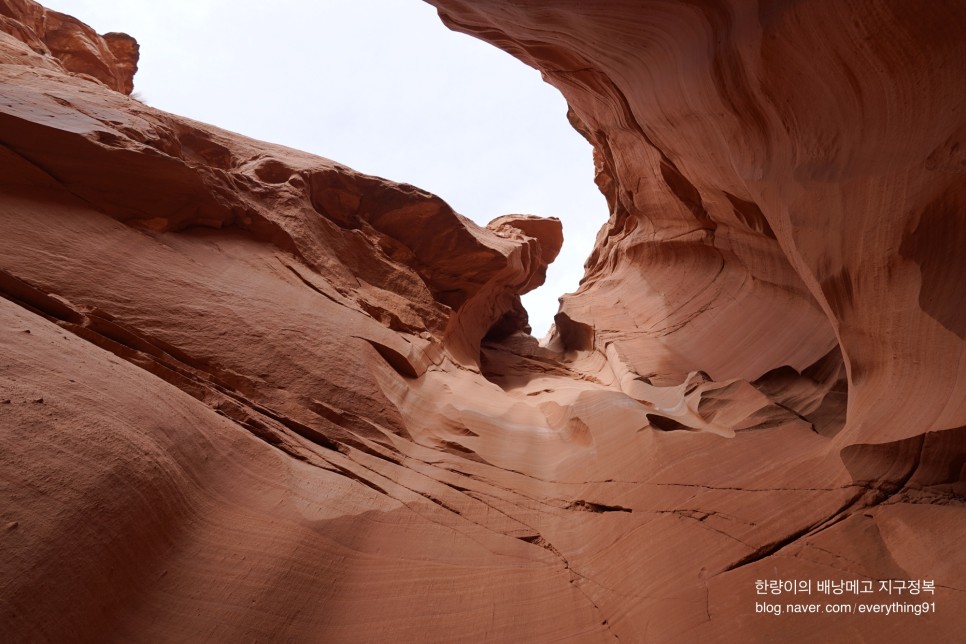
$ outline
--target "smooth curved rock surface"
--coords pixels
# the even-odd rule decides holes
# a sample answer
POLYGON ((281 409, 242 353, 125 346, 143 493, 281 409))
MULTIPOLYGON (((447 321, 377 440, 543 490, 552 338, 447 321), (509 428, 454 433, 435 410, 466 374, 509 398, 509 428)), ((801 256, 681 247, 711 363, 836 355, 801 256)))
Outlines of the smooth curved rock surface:
MULTIPOLYGON (((531 337, 519 295, 539 286, 564 240, 558 220, 506 214, 479 228, 438 197, 310 155, 154 110, 129 97, 138 46, 25 0, 0 0, 0 546, 0 630, 8 641, 576 641, 580 642, 955 641, 963 631, 966 384, 963 331, 964 69, 963 9, 955 3, 681 2, 435 1, 446 24, 489 40, 538 68, 569 99, 572 123, 595 145, 599 184, 612 207, 578 293, 565 297, 554 334, 544 346, 531 337), (813 590, 819 580, 931 580, 937 612, 921 615, 756 615, 756 581, 812 580, 812 596, 783 596, 782 604, 839 601, 813 590)), ((908 601, 908 596, 878 595, 850 603, 908 601)))
POLYGON ((447 25, 488 40, 539 69, 569 100, 572 123, 595 145, 599 185, 608 197, 613 216, 601 232, 581 290, 566 299, 558 326, 568 348, 587 349, 616 344, 636 372, 679 380, 690 370, 701 369, 715 378, 755 379, 785 365, 801 372, 838 344, 849 381, 850 421, 840 441, 887 441, 961 425, 966 412, 963 316, 966 292, 962 287, 966 158, 963 154, 966 47, 960 34, 966 15, 962 3, 867 2, 851 3, 704 0, 696 2, 521 2, 433 0, 447 25), (575 324, 594 328, 592 340, 570 331, 575 324), (917 405, 903 399, 914 390, 917 405))

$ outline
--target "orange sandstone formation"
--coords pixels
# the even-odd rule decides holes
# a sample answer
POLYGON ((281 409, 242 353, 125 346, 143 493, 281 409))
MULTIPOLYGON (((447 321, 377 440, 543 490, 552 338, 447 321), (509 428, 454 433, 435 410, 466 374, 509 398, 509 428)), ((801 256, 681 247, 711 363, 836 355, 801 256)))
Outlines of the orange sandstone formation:
POLYGON ((494 43, 539 69, 569 100, 573 125, 596 146, 597 181, 612 208, 577 294, 566 296, 546 347, 531 338, 519 295, 540 285, 563 240, 559 221, 519 215, 502 216, 481 229, 420 189, 364 175, 331 161, 160 112, 130 98, 138 44, 123 34, 96 35, 88 26, 26 0, 0 0, 0 531, 0 629, 7 641, 578 641, 582 642, 953 641, 964 632, 966 455, 965 261, 966 11, 956 2, 586 2, 433 0, 446 24, 494 43), (856 605, 933 602, 935 613, 859 614, 856 605), (760 594, 756 582, 810 581, 811 595, 760 594), (876 583, 871 594, 822 594, 822 581, 876 583), (932 582, 932 592, 885 594, 878 580, 932 582), (820 604, 824 614, 763 614, 763 604, 820 604), (842 602, 856 612, 830 615, 823 607, 842 602))

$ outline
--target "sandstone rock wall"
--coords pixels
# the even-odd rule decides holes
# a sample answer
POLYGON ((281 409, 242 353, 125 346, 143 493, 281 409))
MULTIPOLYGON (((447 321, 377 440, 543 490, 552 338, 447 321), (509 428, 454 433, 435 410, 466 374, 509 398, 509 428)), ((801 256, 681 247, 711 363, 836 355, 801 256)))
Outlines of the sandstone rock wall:
POLYGON ((137 41, 127 34, 119 33, 98 34, 88 26, 75 18, 46 8, 36 3, 19 0, 1 0, 0 5, 0 30, 4 38, 3 63, 24 64, 61 70, 94 79, 115 90, 127 94, 132 92, 139 54, 137 41))
POLYGON ((569 99, 572 122, 596 148, 598 182, 612 209, 611 219, 601 231, 580 292, 567 298, 557 324, 565 346, 576 349, 614 345, 636 373, 674 378, 698 368, 717 378, 739 377, 752 380, 783 366, 802 372, 838 345, 849 384, 849 420, 841 442, 884 442, 963 425, 966 413, 963 313, 966 309, 961 249, 966 233, 966 158, 963 154, 966 48, 961 32, 966 13, 959 2, 750 2, 520 2, 436 0, 442 18, 450 27, 484 38, 535 67, 569 99), (593 328, 591 336, 573 328, 593 328))
POLYGON ((9 641, 721 641, 954 641, 966 628, 961 610, 966 561, 962 554, 966 407, 962 354, 963 44, 958 34, 966 22, 957 4, 774 2, 435 2, 445 23, 489 40, 541 69, 570 101, 572 123, 595 144, 599 184, 612 207, 579 292, 566 298, 548 347, 529 337, 519 295, 540 285, 563 240, 557 220, 510 214, 478 228, 433 194, 156 110, 129 98, 138 45, 126 35, 97 36, 88 26, 26 0, 0 0, 0 545, 0 630, 9 641), (921 615, 756 615, 756 580, 932 579, 937 612, 921 615))

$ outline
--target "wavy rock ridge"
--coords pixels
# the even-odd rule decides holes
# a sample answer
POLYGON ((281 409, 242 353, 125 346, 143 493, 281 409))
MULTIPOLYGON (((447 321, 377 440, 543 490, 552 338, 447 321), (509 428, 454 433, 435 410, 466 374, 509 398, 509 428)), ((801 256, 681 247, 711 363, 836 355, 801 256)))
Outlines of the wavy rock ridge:
POLYGON ((765 641, 953 641, 963 629, 965 455, 964 224, 966 14, 956 3, 674 2, 433 1, 447 25, 486 39, 539 69, 569 100, 572 122, 594 145, 600 186, 611 208, 579 292, 565 298, 548 346, 531 339, 519 295, 540 285, 563 240, 559 221, 508 214, 480 228, 425 191, 355 172, 337 163, 160 112, 130 98, 138 44, 124 34, 97 35, 86 25, 26 0, 0 0, 0 150, 4 169, 0 199, 0 501, 1 528, 0 622, 10 641, 765 641), (934 579, 937 613, 921 615, 756 615, 757 579, 934 579))

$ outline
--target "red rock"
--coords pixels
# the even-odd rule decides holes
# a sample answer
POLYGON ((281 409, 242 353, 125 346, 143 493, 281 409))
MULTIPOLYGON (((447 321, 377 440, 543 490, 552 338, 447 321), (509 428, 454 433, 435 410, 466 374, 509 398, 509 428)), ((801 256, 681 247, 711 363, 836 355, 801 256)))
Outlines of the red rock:
MULTIPOLYGON (((133 90, 133 78, 136 72, 139 55, 137 42, 131 36, 121 33, 111 33, 101 36, 88 26, 71 16, 47 9, 31 0, 0 0, 0 30, 21 41, 37 54, 46 55, 47 59, 42 65, 57 64, 63 70, 94 79, 119 92, 130 94, 133 90)), ((37 64, 32 56, 26 64, 37 64)), ((19 47, 14 43, 14 56, 19 47)))
POLYGON ((4 170, 0 195, 0 525, 0 622, 9 641, 722 641, 954 641, 965 628, 962 602, 966 433, 963 345, 962 235, 963 11, 955 5, 733 3, 435 2, 447 24, 488 39, 540 69, 570 101, 573 123, 595 144, 599 183, 612 209, 579 292, 566 298, 548 347, 530 337, 519 295, 540 285, 564 238, 557 220, 510 214, 479 228, 433 195, 322 159, 161 112, 127 97, 136 65, 136 44, 22 0, 0 0, 0 156, 4 170), (817 581, 934 581, 935 614, 763 614, 755 605, 907 602, 909 595, 822 595, 817 581), (760 595, 756 581, 811 580, 812 595, 760 595))

